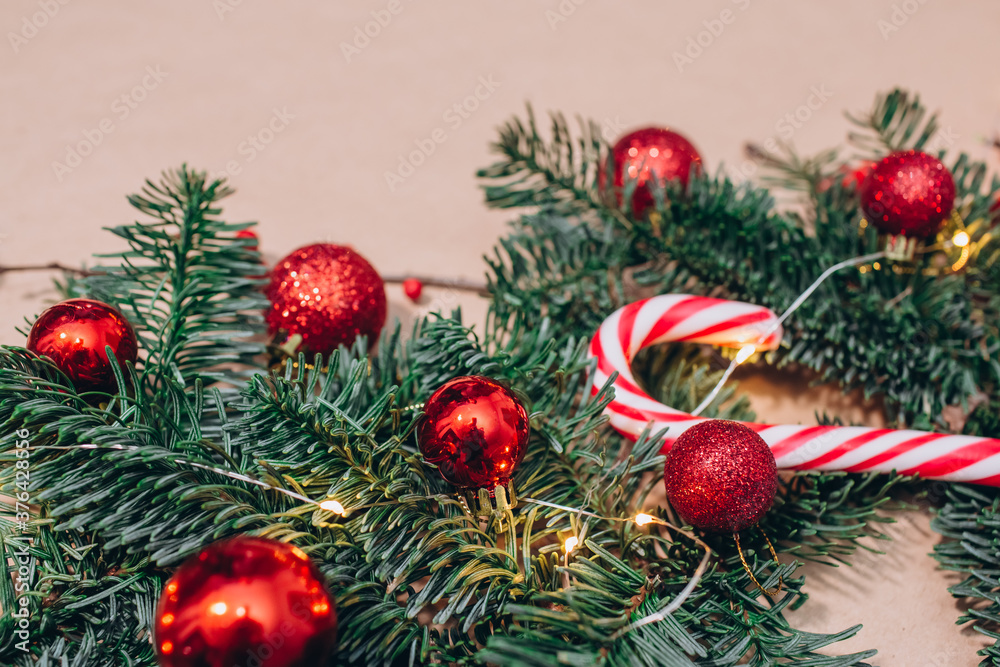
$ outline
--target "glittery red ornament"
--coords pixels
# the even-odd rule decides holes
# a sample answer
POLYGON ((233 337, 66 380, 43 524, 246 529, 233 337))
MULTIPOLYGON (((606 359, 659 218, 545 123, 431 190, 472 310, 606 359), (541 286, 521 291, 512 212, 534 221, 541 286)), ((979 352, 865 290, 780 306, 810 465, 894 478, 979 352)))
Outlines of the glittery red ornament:
POLYGON ((417 432, 420 451, 428 462, 438 466, 440 473, 447 481, 460 488, 485 488, 491 490, 506 484, 523 457, 528 443, 529 427, 525 408, 509 389, 489 378, 478 376, 462 376, 448 381, 429 398, 424 407, 424 416, 417 432))
POLYGON ((955 197, 955 185, 951 174, 941 161, 920 151, 911 150, 891 153, 875 165, 862 184, 860 192, 861 204, 867 220, 881 232, 890 235, 900 235, 917 239, 932 236, 938 232, 952 211, 955 197))
POLYGON ((273 540, 248 537, 238 537, 211 545, 184 563, 166 585, 157 607, 154 642, 161 667, 232 667, 236 665, 254 665, 258 667, 313 667, 326 664, 335 645, 337 621, 332 599, 317 568, 299 548, 273 540))
POLYGON ((79 392, 96 391, 117 393, 117 384, 106 350, 109 345, 119 365, 124 367, 127 362, 136 363, 138 348, 136 335, 131 325, 119 311, 110 305, 96 300, 78 298, 64 301, 45 310, 31 328, 26 346, 31 352, 49 357, 71 380, 79 392))
POLYGON ((414 303, 418 302, 422 293, 423 284, 419 279, 410 278, 403 281, 402 286, 405 294, 414 303))
MULTIPOLYGON (((700 170, 702 158, 690 141, 683 136, 666 128, 651 127, 634 131, 621 137, 610 150, 614 165, 613 184, 616 200, 620 206, 624 186, 627 181, 636 181, 636 186, 632 200, 634 214, 639 217, 656 203, 649 183, 657 183, 660 187, 668 181, 678 179, 683 185, 687 184, 693 166, 696 170, 700 170)), ((602 168, 599 173, 599 188, 604 191, 606 182, 606 170, 602 168)))
POLYGON ((368 262, 351 248, 330 244, 314 244, 296 250, 280 261, 272 271, 267 293, 272 305, 265 315, 272 335, 283 332, 288 336, 298 334, 302 337, 301 349, 309 353, 331 353, 340 345, 350 346, 359 334, 366 335, 370 346, 376 341, 385 322, 387 306, 383 280, 368 262))
POLYGON ((764 440, 748 426, 737 422, 722 420, 710 420, 696 424, 679 436, 667 454, 664 473, 667 498, 684 521, 702 530, 718 532, 738 532, 756 524, 771 506, 777 489, 777 471, 774 457, 764 440))
POLYGON ((259 249, 259 236, 252 229, 244 229, 237 232, 235 236, 239 239, 249 239, 255 242, 254 243, 246 246, 247 250, 258 251, 259 249))

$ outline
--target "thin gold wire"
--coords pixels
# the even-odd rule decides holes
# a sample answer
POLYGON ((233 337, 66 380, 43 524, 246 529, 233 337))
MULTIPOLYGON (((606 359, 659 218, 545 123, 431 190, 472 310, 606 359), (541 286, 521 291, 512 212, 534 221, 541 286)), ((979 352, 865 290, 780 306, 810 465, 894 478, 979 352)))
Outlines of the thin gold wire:
MULTIPOLYGON (((746 559, 742 549, 738 532, 734 532, 733 534, 741 562, 746 572, 755 586, 765 595, 772 597, 780 593, 784 584, 783 579, 779 574, 778 584, 773 590, 765 589, 755 576, 750 567, 746 559)), ((767 534, 758 525, 758 529, 765 540, 776 565, 780 565, 776 552, 767 534)))

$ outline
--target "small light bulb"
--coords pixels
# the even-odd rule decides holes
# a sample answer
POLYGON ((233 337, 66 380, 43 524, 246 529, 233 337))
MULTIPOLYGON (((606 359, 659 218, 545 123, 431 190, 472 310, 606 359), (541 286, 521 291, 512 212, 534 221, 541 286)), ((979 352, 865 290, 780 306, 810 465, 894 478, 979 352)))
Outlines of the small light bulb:
POLYGON ((964 247, 968 245, 970 241, 970 238, 967 232, 961 231, 954 235, 952 239, 952 243, 957 247, 964 247))
POLYGON ((345 514, 345 510, 341 503, 335 500, 328 500, 321 503, 320 507, 325 510, 330 511, 342 516, 345 514))
POLYGON ((640 513, 635 517, 635 521, 638 526, 644 526, 654 521, 654 517, 648 514, 644 513, 640 513))
POLYGON ((567 538, 564 544, 564 549, 567 554, 571 553, 579 543, 577 536, 572 536, 567 538))
POLYGON ((744 362, 756 352, 756 346, 749 344, 747 344, 740 349, 735 359, 737 365, 741 364, 744 362))

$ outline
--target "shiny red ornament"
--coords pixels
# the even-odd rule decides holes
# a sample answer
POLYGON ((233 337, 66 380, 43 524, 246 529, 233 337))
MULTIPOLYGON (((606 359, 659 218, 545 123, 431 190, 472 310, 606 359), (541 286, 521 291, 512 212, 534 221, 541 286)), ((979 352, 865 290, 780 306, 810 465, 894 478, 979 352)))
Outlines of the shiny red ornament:
POLYGON ((402 286, 405 294, 412 302, 417 303, 421 297, 423 286, 421 280, 410 278, 403 281, 402 286))
POLYGON ((360 334, 366 335, 370 346, 376 342, 386 319, 387 305, 383 280, 371 265, 351 248, 324 243, 299 248, 280 261, 272 271, 267 293, 272 305, 265 315, 272 335, 283 333, 285 337, 298 334, 303 338, 299 349, 307 352, 329 354, 342 345, 350 346, 360 334))
POLYGON ((867 220, 882 233, 920 239, 935 235, 941 228, 952 211, 955 197, 955 185, 949 170, 937 159, 919 150, 893 152, 878 162, 862 183, 860 193, 861 204, 867 220))
POLYGON ((273 540, 250 537, 238 537, 213 544, 185 562, 168 582, 161 596, 156 612, 154 641, 160 667, 232 667, 236 665, 254 665, 258 667, 313 667, 327 664, 335 645, 337 621, 332 598, 318 569, 299 548, 273 540))
POLYGON ((684 521, 702 530, 716 532, 738 532, 756 524, 772 505, 777 489, 777 470, 774 457, 764 440, 751 428, 741 423, 723 420, 708 420, 691 427, 678 437, 667 454, 664 471, 667 499, 684 521))
POLYGON ((506 485, 525 453, 530 434, 526 409, 509 389, 492 379, 479 376, 461 376, 446 382, 429 398, 424 407, 424 416, 417 432, 419 448, 426 461, 437 466, 445 480, 462 489, 487 489, 492 491, 498 486, 506 485))
MULTIPOLYGON (((613 185, 616 201, 620 205, 625 182, 636 181, 636 186, 632 200, 633 212, 638 218, 655 204, 651 183, 655 183, 661 187, 667 182, 676 179, 686 186, 693 166, 696 172, 701 169, 702 158, 691 142, 683 136, 666 128, 651 127, 634 131, 623 136, 614 145, 610 151, 614 166, 613 185)), ((598 176, 600 190, 604 191, 607 177, 606 171, 603 167, 598 176)))
POLYGON ((117 393, 117 384, 106 350, 109 345, 119 365, 123 368, 127 362, 136 363, 138 349, 137 338, 132 326, 118 310, 108 304, 95 300, 78 298, 64 301, 45 310, 39 317, 30 330, 26 346, 31 352, 49 357, 72 381, 75 388, 80 392, 94 391, 117 393))
POLYGON ((244 229, 237 232, 235 236, 239 239, 251 239, 254 243, 246 246, 247 250, 258 251, 259 249, 259 235, 250 229, 244 229))

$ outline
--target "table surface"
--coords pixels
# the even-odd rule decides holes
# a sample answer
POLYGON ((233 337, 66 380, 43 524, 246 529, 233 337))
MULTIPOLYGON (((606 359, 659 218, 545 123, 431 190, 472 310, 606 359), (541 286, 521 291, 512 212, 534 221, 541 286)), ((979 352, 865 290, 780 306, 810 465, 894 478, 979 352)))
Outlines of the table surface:
MULTIPOLYGON (((274 3, 233 0, 116 3, 109 0, 6 0, 0 7, 0 22, 8 44, 0 48, 0 151, 0 265, 58 261, 78 266, 92 254, 120 247, 102 228, 134 219, 124 197, 163 170, 185 162, 216 174, 229 173, 238 192, 225 205, 230 220, 259 220, 263 249, 272 259, 311 241, 350 243, 383 272, 478 278, 483 272, 482 256, 503 232, 511 213, 486 211, 473 172, 492 161, 488 149, 499 124, 531 102, 537 111, 557 110, 598 120, 610 137, 641 124, 670 124, 693 139, 711 170, 741 163, 743 142, 788 139, 807 154, 842 142, 848 128, 841 112, 868 110, 876 93, 900 84, 918 91, 932 108, 943 110, 941 142, 998 166, 988 142, 999 126, 1000 5, 983 0, 946 4, 916 0, 822 3, 762 3, 740 0, 692 3, 579 0, 434 5, 406 0, 274 3), (416 168, 400 172, 400 163, 424 146, 416 168)), ((841 649, 878 648, 877 665, 974 665, 979 635, 953 626, 960 609, 945 588, 956 579, 937 570, 927 554, 938 539, 928 528, 928 515, 919 512, 902 516, 884 556, 862 558, 853 569, 810 568, 811 601, 793 617, 801 628, 832 632, 862 622, 865 628, 841 649)), ((743 382, 763 420, 811 422, 814 409, 877 421, 877 410, 827 387, 802 391, 802 378, 757 373, 743 382)), ((0 341, 23 343, 19 328, 55 296, 45 273, 5 274, 0 285, 0 341)), ((419 309, 393 287, 390 314, 408 321, 421 310, 462 305, 469 321, 481 322, 486 308, 476 298, 433 289, 419 309)))

